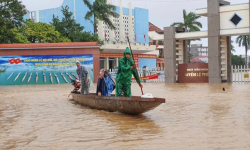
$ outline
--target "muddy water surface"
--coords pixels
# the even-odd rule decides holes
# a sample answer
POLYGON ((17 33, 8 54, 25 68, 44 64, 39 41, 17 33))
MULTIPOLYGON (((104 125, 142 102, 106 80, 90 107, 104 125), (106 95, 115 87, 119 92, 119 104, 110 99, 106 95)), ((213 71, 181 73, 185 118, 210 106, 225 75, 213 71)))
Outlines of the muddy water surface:
MULTIPOLYGON (((144 85, 144 92, 153 93, 154 96, 166 98, 166 103, 153 110, 138 116, 130 116, 117 113, 113 113, 91 109, 75 103, 67 96, 72 89, 72 85, 18 86, 6 86, 0 87, 0 149, 26 149, 30 150, 49 149, 63 150, 64 149, 156 149, 179 150, 199 150, 203 149, 222 150, 250 150, 250 84, 162 84, 150 83, 144 85), (221 91, 224 86, 226 91, 221 91)), ((132 88, 134 95, 140 95, 140 89, 135 83, 132 88)))

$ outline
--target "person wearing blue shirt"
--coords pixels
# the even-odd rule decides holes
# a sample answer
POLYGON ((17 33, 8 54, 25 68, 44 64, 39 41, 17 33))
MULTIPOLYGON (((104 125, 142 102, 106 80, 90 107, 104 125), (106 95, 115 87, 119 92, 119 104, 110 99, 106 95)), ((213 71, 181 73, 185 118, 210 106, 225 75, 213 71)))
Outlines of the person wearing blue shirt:
POLYGON ((98 80, 96 94, 99 96, 110 96, 112 92, 115 88, 115 82, 112 80, 108 71, 104 71, 106 70, 104 68, 101 74, 101 75, 98 80))

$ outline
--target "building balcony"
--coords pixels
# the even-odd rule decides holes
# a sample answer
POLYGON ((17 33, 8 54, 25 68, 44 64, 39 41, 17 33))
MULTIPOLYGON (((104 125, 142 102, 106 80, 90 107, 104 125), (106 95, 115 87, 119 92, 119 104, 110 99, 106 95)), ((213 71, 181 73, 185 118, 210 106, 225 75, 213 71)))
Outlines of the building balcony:
MULTIPOLYGON (((129 43, 126 41, 117 41, 119 42, 113 41, 106 41, 105 40, 104 45, 101 46, 101 49, 103 49, 103 52, 106 53, 123 53, 127 46, 128 47, 129 47, 129 43)), ((145 54, 154 53, 155 49, 156 51, 156 46, 154 45, 150 45, 143 43, 130 42, 131 47, 133 51, 133 53, 138 54, 145 54)))

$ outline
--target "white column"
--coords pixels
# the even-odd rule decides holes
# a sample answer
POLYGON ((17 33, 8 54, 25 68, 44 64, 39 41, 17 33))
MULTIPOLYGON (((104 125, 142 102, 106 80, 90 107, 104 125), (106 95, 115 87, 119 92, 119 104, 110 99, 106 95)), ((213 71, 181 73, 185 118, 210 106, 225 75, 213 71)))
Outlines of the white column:
POLYGON ((114 58, 116 59, 115 62, 115 66, 118 67, 118 64, 119 58, 114 58))
POLYGON ((40 22, 40 18, 39 11, 40 10, 36 11, 36 21, 37 23, 40 22))
POLYGON ((123 17, 123 13, 122 0, 120 0, 119 3, 120 10, 119 15, 120 15, 119 18, 119 26, 120 24, 119 29, 119 41, 124 41, 122 42, 126 41, 125 38, 124 28, 123 17))
MULTIPOLYGON (((109 31, 109 41, 116 41, 115 38, 115 31, 110 28, 109 31)), ((113 22, 113 17, 111 15, 110 19, 112 22, 113 24, 114 20, 113 22)))
POLYGON ((103 21, 98 21, 98 33, 99 39, 104 41, 105 40, 104 33, 104 28, 103 21))
POLYGON ((75 0, 74 1, 74 18, 76 21, 76 4, 75 0))
MULTIPOLYGON (((109 31, 109 41, 116 41, 115 38, 115 31, 110 28, 109 31)), ((112 23, 114 23, 113 19, 115 19, 111 16, 109 17, 112 23)), ((108 0, 110 1, 108 3, 112 5, 112 0, 108 0)))
POLYGON ((135 40, 134 30, 132 17, 132 13, 131 2, 128 4, 129 12, 129 21, 128 19, 129 25, 128 23, 129 29, 129 38, 130 42, 134 42, 135 40))
POLYGON ((104 67, 105 69, 109 69, 109 58, 107 56, 104 61, 104 67))

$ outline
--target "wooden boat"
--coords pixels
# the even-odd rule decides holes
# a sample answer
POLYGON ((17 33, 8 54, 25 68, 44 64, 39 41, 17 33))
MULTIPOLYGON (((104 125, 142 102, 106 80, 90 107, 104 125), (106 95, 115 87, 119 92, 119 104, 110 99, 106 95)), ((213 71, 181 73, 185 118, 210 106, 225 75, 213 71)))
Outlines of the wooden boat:
POLYGON ((79 93, 71 93, 72 96, 74 100, 75 101, 85 106, 87 106, 91 108, 113 112, 120 112, 125 114, 136 115, 146 112, 155 108, 160 105, 160 104, 165 103, 165 99, 161 98, 141 98, 140 96, 124 97, 115 97, 114 95, 110 96, 98 96, 94 93, 90 93, 89 95, 83 95, 79 93))

